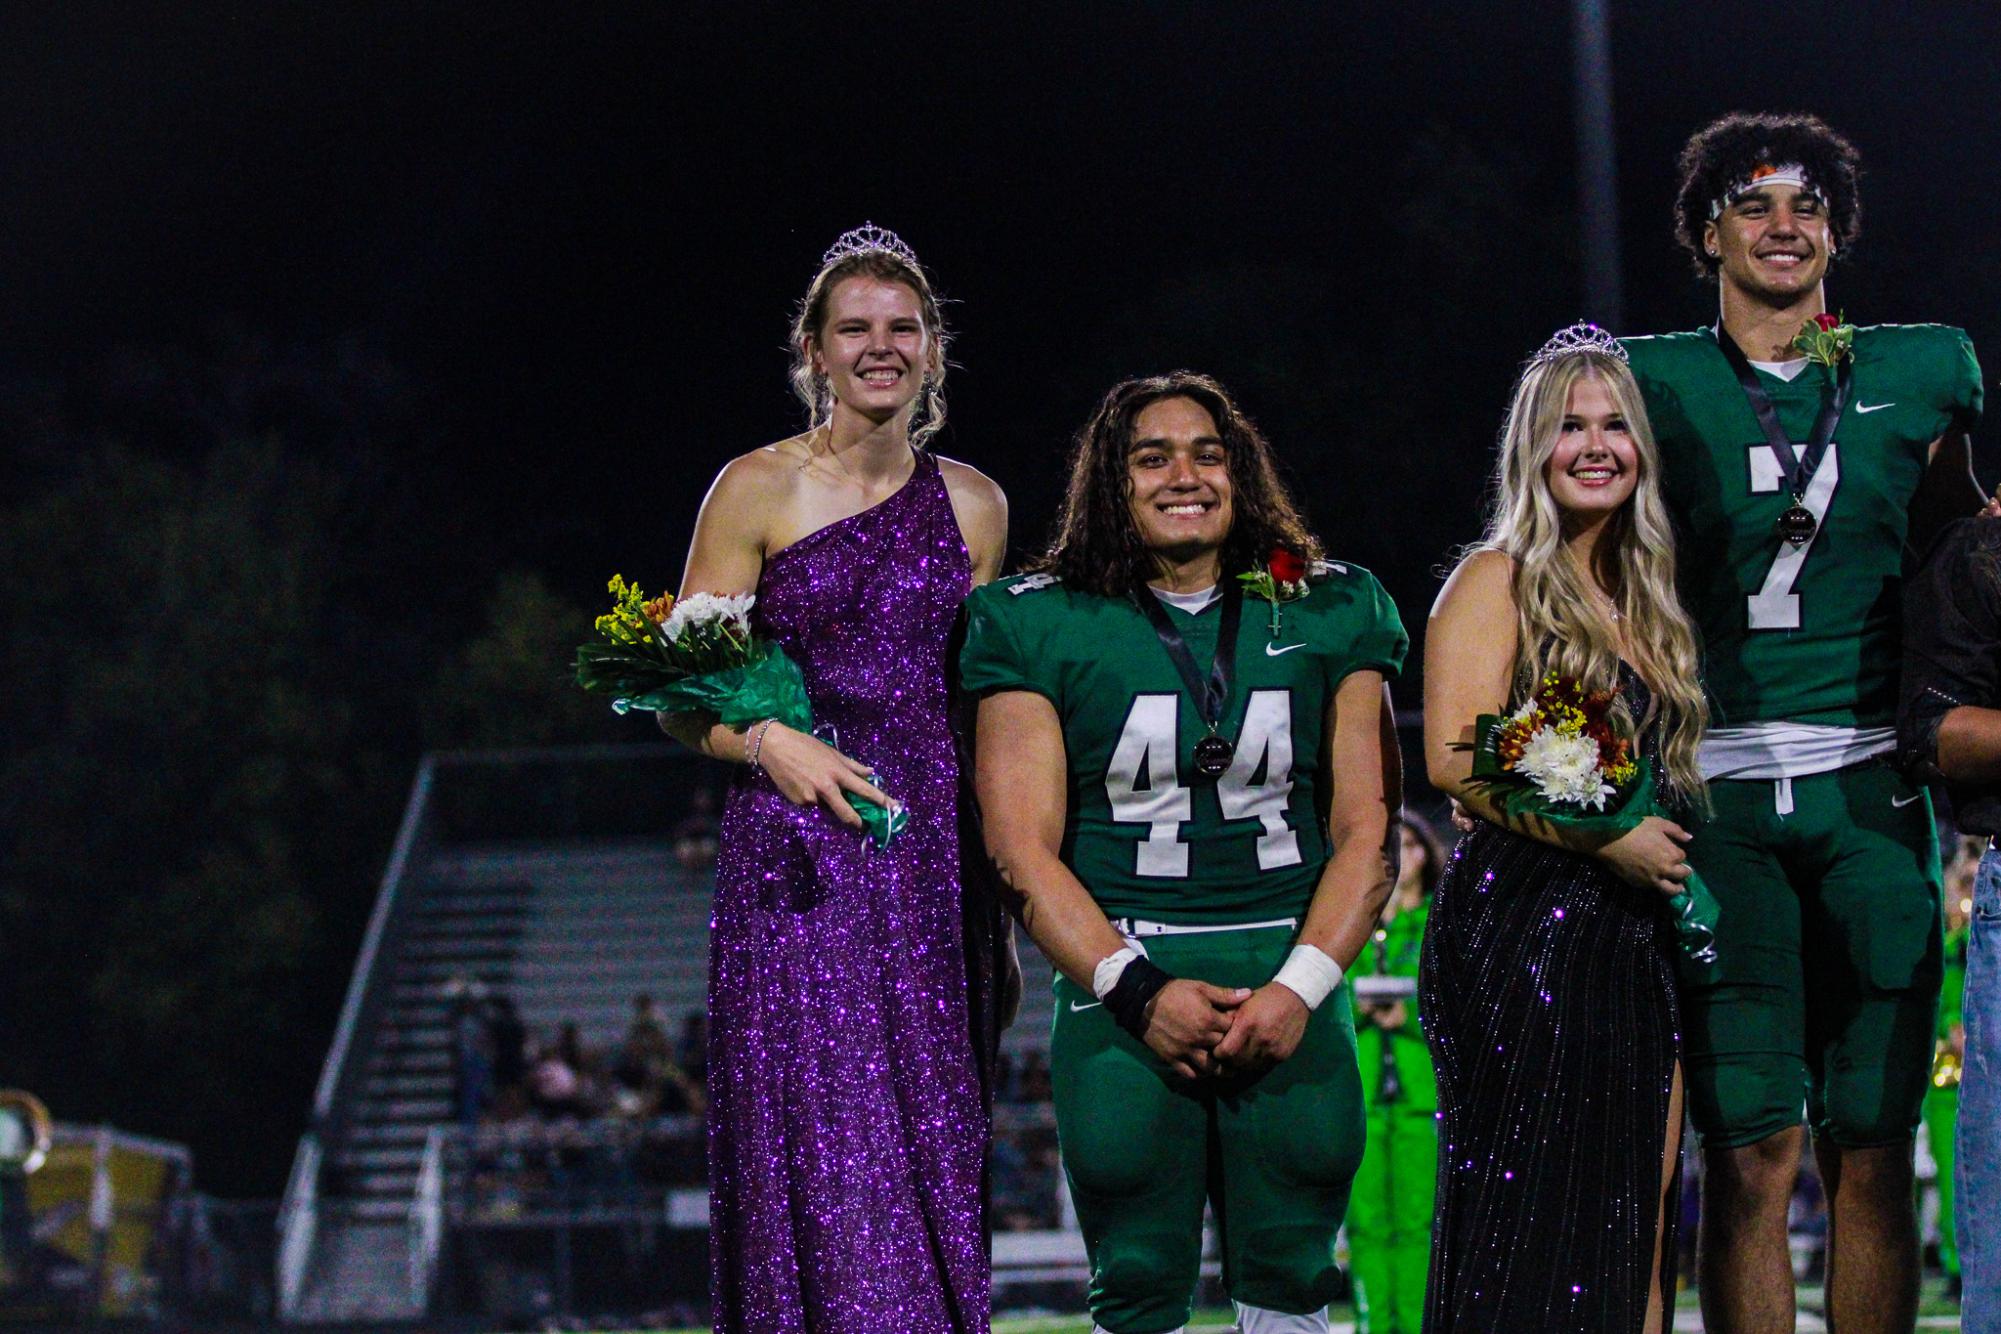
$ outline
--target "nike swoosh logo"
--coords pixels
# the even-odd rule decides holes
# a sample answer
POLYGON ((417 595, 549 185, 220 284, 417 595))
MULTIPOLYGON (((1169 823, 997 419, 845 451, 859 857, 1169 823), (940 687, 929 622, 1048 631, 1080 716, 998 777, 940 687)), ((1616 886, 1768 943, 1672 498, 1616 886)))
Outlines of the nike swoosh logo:
POLYGON ((1089 1003, 1081 1004, 1074 1001, 1070 1003, 1070 1008, 1072 1012, 1080 1012, 1102 1006, 1103 1001, 1096 1001, 1089 1003))
POLYGON ((1280 647, 1268 642, 1265 649, 1267 656, 1275 657, 1305 647, 1304 642, 1280 647))
POLYGON ((1871 405, 1862 404, 1858 402, 1855 407, 1855 411, 1859 414, 1871 413, 1895 406, 1895 402, 1871 405))
POLYGON ((1908 806, 1921 798, 1923 794, 1919 793, 1901 800, 1894 796, 1889 799, 1893 807, 1900 808, 1908 806))

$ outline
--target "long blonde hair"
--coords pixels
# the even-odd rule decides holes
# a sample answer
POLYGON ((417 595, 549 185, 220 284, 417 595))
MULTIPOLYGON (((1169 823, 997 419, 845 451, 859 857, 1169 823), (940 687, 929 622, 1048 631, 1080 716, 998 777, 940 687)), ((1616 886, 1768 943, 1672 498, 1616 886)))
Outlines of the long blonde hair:
POLYGON ((1575 384, 1589 375, 1603 384, 1626 424, 1639 456, 1637 484, 1631 498, 1609 520, 1592 557, 1597 581, 1609 593, 1626 628, 1626 649, 1654 695, 1653 712, 1660 718, 1660 761, 1675 797, 1701 805, 1706 800, 1696 752, 1709 715, 1701 684, 1696 634, 1675 593, 1675 541, 1660 489, 1660 459, 1638 388, 1626 362, 1602 352, 1578 351, 1531 363, 1517 385, 1501 436, 1493 503, 1482 547, 1510 556, 1518 637, 1512 673, 1513 703, 1527 696, 1547 673, 1555 672, 1597 689, 1618 683, 1619 641, 1587 575, 1565 551, 1562 514, 1546 477, 1575 384))

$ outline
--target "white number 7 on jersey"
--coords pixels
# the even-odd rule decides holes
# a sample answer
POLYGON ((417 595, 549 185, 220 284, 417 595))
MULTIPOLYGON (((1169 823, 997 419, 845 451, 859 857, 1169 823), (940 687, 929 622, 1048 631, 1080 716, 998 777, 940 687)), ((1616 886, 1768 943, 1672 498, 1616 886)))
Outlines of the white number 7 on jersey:
MULTIPOLYGON (((1830 442, 1800 501, 1816 521, 1816 535, 1798 547, 1773 535, 1777 550, 1759 591, 1747 597, 1749 629, 1755 630, 1792 630, 1801 628, 1800 595, 1792 590, 1819 535, 1839 481, 1838 444, 1830 442)), ((1750 490, 1754 494, 1778 493, 1784 484, 1784 475, 1779 460, 1769 444, 1761 443, 1749 447, 1750 490)))

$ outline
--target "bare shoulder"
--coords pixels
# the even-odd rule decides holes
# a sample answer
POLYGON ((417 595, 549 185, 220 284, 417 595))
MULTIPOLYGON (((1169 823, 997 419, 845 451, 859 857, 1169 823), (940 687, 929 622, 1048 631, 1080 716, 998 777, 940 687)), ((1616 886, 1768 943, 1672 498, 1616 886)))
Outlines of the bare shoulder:
POLYGON ((768 503, 776 493, 791 490, 807 460, 802 437, 794 437, 760 447, 731 459, 719 472, 711 488, 711 499, 726 500, 754 496, 761 503, 768 503))
POLYGON ((941 475, 954 502, 969 512, 1006 514, 1007 504, 1005 495, 997 483, 972 466, 943 456, 936 456, 941 475))
POLYGON ((1008 527, 1008 510, 1005 496, 997 484, 973 467, 957 461, 940 457, 938 463, 952 509, 971 558, 975 585, 984 583, 998 576, 1005 555, 1008 527))
POLYGON ((1512 609, 1515 561, 1504 552, 1486 546, 1471 552, 1464 557, 1446 580, 1433 606, 1431 615, 1435 619, 1450 615, 1481 615, 1512 609))
POLYGON ((767 445, 732 458, 718 473, 702 504, 702 524, 722 526, 723 530, 738 535, 762 551, 782 525, 774 526, 774 518, 793 512, 801 488, 806 456, 802 440, 794 438, 767 445))

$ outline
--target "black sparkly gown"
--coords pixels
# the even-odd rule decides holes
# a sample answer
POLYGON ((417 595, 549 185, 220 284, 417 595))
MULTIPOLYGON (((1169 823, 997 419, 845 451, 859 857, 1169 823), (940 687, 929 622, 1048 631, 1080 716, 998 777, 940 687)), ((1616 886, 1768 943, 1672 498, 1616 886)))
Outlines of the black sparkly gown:
MULTIPOLYGON (((1680 1046, 1672 930, 1662 896, 1627 885, 1598 862, 1484 823, 1458 842, 1437 885, 1421 956, 1420 1009, 1436 1068, 1441 1125, 1437 1202, 1424 1327, 1426 1334, 1639 1334, 1645 1319, 1657 1221, 1663 1228, 1661 1259, 1664 1310, 1672 1320, 1679 1170, 1663 1212, 1660 1185, 1673 1074, 1680 1046)), ((1625 691, 1635 716, 1646 716, 1646 687, 1628 672, 1625 691)))

